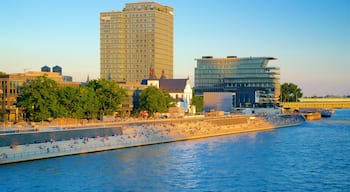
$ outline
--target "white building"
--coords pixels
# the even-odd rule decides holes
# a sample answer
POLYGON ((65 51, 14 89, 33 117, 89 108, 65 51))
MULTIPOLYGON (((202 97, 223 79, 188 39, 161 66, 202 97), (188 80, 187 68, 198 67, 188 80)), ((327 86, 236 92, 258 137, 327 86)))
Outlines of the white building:
POLYGON ((162 79, 151 79, 147 80, 147 86, 154 86, 170 94, 170 96, 174 98, 176 102, 176 106, 184 108, 185 112, 189 112, 190 111, 192 96, 192 89, 189 80, 189 78, 185 79, 164 79, 160 78, 162 79))

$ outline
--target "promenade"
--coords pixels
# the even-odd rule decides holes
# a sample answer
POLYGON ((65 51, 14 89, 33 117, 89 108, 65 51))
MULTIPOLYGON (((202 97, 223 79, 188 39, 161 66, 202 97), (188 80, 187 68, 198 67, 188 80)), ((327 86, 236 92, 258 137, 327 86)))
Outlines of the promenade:
MULTIPOLYGON (((228 117, 222 118, 184 119, 171 119, 155 121, 125 123, 118 123, 122 130, 122 134, 106 135, 98 135, 94 137, 72 138, 68 140, 58 141, 51 139, 43 143, 34 143, 22 145, 15 145, 0 147, 0 164, 56 157, 70 155, 102 151, 116 149, 131 147, 186 140, 225 135, 241 133, 268 130, 278 127, 259 117, 247 116, 228 117)), ((287 122, 283 120, 279 123, 282 125, 297 125, 298 121, 292 122, 287 122)))

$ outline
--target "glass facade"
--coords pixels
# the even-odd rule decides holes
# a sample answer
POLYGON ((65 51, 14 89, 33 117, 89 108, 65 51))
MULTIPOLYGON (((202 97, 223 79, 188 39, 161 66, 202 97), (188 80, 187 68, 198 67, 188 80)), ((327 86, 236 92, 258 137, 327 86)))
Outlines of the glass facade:
POLYGON ((230 92, 235 93, 233 104, 233 107, 271 106, 275 105, 278 101, 280 90, 279 74, 280 69, 277 67, 268 67, 268 61, 276 59, 272 57, 258 57, 238 58, 234 56, 229 56, 226 58, 214 58, 210 56, 205 56, 200 59, 197 59, 197 66, 195 69, 195 95, 203 95, 204 92, 230 92))

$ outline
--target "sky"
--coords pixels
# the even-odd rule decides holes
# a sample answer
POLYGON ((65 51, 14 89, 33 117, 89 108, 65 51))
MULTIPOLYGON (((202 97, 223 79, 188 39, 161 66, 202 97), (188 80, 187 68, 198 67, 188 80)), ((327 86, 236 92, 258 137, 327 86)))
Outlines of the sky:
MULTIPOLYGON (((217 58, 232 55, 240 57, 275 57, 279 60, 270 61, 269 65, 279 67, 281 83, 293 83, 298 85, 302 90, 305 96, 350 95, 350 1, 346 0, 219 0, 212 1, 193 0, 159 0, 155 2, 174 7, 174 78, 185 78, 189 76, 193 83, 195 63, 195 58, 200 58, 205 55, 210 55, 217 58)), ((63 69, 63 75, 73 76, 73 81, 86 81, 88 75, 90 79, 99 79, 99 12, 115 10, 123 10, 125 3, 138 1, 118 0, 1 0, 0 11, 0 71, 8 73, 21 73, 25 71, 40 71, 41 67, 45 65, 52 67, 59 64, 63 69)))

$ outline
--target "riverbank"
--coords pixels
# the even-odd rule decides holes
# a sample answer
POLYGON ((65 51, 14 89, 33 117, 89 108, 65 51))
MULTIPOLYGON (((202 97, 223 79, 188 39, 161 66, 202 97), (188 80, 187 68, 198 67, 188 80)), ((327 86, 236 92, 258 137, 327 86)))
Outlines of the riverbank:
MULTIPOLYGON (((301 123, 297 118, 291 116, 287 118, 285 117, 278 117, 270 118, 270 121, 264 118, 248 115, 235 115, 229 116, 206 118, 170 119, 138 122, 118 123, 113 126, 119 128, 121 132, 106 135, 102 134, 88 137, 73 137, 68 140, 57 141, 53 138, 46 138, 47 142, 35 143, 34 142, 25 144, 0 147, 0 164, 12 163, 17 162, 48 158, 87 153, 109 150, 155 144, 195 139, 250 132, 269 130, 276 128, 288 126, 295 126, 301 123)), ((52 134, 60 131, 51 131, 52 134)), ((97 130, 100 128, 92 128, 91 129, 97 130)), ((23 133, 15 133, 18 134, 25 134, 23 133)))

